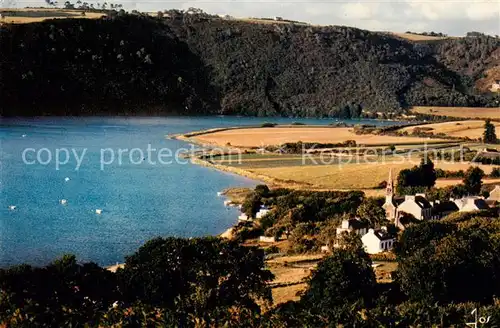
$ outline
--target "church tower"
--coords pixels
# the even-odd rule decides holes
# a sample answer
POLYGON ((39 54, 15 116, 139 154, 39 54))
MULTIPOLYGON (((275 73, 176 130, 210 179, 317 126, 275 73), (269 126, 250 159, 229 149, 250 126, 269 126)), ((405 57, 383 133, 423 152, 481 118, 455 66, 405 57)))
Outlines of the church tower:
POLYGON ((394 191, 394 186, 392 174, 392 167, 389 172, 389 177, 387 181, 386 190, 386 198, 390 196, 392 200, 393 197, 394 191))
POLYGON ((383 207, 386 212, 386 219, 390 221, 391 222, 395 222, 396 217, 397 207, 394 201, 394 183, 392 175, 392 169, 390 169, 389 173, 389 177, 387 181, 386 189, 385 202, 383 206, 383 207))

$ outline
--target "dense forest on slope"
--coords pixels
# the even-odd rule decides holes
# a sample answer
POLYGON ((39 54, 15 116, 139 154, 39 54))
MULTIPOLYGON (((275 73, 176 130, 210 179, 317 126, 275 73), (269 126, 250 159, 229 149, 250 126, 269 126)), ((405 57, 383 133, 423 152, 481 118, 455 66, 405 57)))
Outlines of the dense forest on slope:
POLYGON ((346 27, 318 27, 289 24, 260 24, 215 18, 203 14, 156 18, 133 15, 118 15, 100 20, 68 19, 0 27, 0 114, 7 115, 174 114, 224 114, 310 116, 339 116, 345 104, 353 104, 371 112, 398 111, 412 105, 467 106, 491 106, 497 104, 491 95, 475 94, 474 83, 494 62, 494 56, 500 46, 500 39, 484 36, 425 44, 406 41, 389 35, 346 27))

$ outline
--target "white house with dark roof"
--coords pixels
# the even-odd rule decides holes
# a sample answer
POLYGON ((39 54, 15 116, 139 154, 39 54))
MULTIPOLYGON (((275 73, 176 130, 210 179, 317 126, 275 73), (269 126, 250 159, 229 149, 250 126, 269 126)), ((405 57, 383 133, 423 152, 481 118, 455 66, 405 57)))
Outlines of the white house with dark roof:
POLYGON ((397 210, 397 216, 400 217, 405 213, 413 215, 416 219, 421 220, 427 220, 432 218, 432 207, 428 200, 427 200, 423 194, 419 194, 415 195, 406 195, 405 199, 402 203, 398 205, 397 210))
POLYGON ((382 228, 383 229, 369 229, 367 234, 361 237, 362 242, 366 252, 369 254, 377 254, 383 252, 389 251, 393 248, 396 238, 388 233, 386 229, 382 228))
POLYGON ((256 214, 256 218, 259 219, 260 219, 266 215, 270 212, 270 209, 266 208, 261 208, 256 214))
POLYGON ((345 232, 350 233, 350 232, 354 232, 360 236, 361 236, 365 235, 368 231, 368 224, 358 219, 348 219, 350 220, 344 219, 346 220, 342 220, 342 222, 340 226, 336 229, 336 232, 337 236, 345 232))
POLYGON ((464 198, 454 200, 454 202, 457 206, 459 208, 459 212, 471 212, 475 211, 486 210, 490 208, 489 206, 484 199, 484 198, 477 196, 470 196, 466 197, 462 197, 464 198))
POLYGON ((430 202, 432 206, 433 219, 434 218, 441 218, 446 216, 454 212, 458 212, 460 210, 459 209, 455 202, 451 201, 441 201, 437 200, 433 202, 430 202))

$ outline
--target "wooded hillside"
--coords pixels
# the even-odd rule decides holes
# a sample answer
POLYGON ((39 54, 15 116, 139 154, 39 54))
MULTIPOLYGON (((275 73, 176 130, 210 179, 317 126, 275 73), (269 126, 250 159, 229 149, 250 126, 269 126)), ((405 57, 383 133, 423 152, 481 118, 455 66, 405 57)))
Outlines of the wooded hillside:
POLYGON ((261 24, 212 18, 205 15, 156 18, 133 15, 116 15, 112 18, 95 20, 69 19, 0 27, 0 114, 8 115, 169 114, 228 114, 306 116, 339 116, 344 106, 354 104, 372 112, 397 111, 412 105, 457 106, 497 106, 493 95, 475 94, 474 83, 494 62, 494 53, 500 46, 500 39, 486 36, 445 40, 429 43, 415 43, 384 34, 346 27, 318 27, 289 24, 261 24))

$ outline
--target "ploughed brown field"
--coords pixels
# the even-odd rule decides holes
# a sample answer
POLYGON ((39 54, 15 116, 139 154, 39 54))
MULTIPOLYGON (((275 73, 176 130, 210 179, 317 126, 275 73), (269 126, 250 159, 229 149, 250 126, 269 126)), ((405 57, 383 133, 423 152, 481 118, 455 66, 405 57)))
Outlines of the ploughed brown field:
POLYGON ((461 118, 477 118, 484 119, 488 118, 493 119, 500 119, 500 107, 492 108, 466 107, 436 107, 416 106, 410 110, 415 113, 435 115, 436 116, 445 116, 461 118))
MULTIPOLYGON (((199 142, 213 144, 224 146, 230 145, 234 147, 259 147, 267 145, 277 145, 289 142, 296 142, 341 143, 350 140, 355 140, 358 145, 368 145, 412 143, 424 143, 430 141, 427 138, 415 137, 381 136, 375 135, 356 135, 351 128, 321 127, 275 127, 271 128, 253 128, 228 130, 204 134, 193 137, 199 142)), ((433 142, 444 141, 439 139, 432 139, 433 142)))
MULTIPOLYGON (((460 121, 440 123, 417 126, 402 128, 401 131, 407 131, 410 133, 416 128, 422 128, 426 130, 435 134, 440 133, 444 133, 447 135, 455 137, 468 137, 473 139, 482 138, 484 131, 484 127, 485 121, 481 120, 468 120, 466 121, 460 121)), ((492 122, 495 126, 498 132, 500 130, 500 122, 492 122)))

